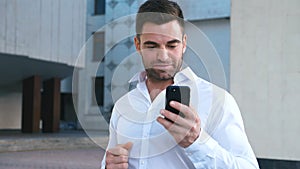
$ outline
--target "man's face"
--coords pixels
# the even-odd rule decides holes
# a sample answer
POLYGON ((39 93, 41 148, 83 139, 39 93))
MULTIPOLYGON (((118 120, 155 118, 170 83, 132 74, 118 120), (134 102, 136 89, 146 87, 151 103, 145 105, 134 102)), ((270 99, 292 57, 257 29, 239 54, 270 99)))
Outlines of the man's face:
POLYGON ((135 36, 135 45, 137 50, 142 57, 143 63, 146 70, 148 78, 151 78, 155 80, 169 80, 173 78, 177 72, 181 69, 183 54, 186 48, 186 37, 183 33, 181 28, 178 22, 175 20, 164 24, 158 25, 153 23, 147 22, 143 25, 142 33, 139 39, 135 36))

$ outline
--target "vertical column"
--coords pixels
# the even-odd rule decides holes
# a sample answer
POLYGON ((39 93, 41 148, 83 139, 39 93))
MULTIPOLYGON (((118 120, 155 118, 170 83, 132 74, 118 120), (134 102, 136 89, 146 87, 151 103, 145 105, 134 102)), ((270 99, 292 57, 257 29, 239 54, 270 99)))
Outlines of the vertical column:
POLYGON ((23 80, 23 86, 22 107, 22 132, 30 133, 35 132, 39 132, 40 119, 41 107, 41 96, 40 92, 41 86, 41 78, 38 76, 33 76, 31 77, 23 80))
POLYGON ((48 80, 43 83, 43 112, 42 116, 43 124, 43 129, 42 127, 43 132, 57 132, 59 131, 60 111, 60 79, 58 78, 53 78, 49 80, 48 80))

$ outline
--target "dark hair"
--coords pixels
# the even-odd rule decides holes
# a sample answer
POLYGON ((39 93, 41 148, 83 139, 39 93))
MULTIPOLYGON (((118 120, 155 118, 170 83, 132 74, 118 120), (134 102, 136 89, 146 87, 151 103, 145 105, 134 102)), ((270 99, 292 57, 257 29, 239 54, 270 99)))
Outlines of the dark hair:
POLYGON ((148 0, 143 4, 141 5, 138 11, 138 13, 136 17, 136 31, 138 38, 140 34, 141 34, 143 25, 147 22, 149 22, 161 25, 162 24, 167 23, 174 20, 177 20, 183 31, 184 23, 184 19, 182 11, 179 5, 175 2, 167 0, 148 0))

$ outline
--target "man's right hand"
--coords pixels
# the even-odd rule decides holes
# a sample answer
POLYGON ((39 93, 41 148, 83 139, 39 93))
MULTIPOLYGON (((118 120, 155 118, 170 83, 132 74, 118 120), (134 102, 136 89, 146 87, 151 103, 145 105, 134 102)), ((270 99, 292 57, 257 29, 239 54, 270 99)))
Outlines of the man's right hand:
POLYGON ((129 151, 131 148, 133 144, 132 142, 128 142, 125 144, 120 144, 115 147, 108 149, 106 153, 106 169, 128 169, 128 161, 129 151))

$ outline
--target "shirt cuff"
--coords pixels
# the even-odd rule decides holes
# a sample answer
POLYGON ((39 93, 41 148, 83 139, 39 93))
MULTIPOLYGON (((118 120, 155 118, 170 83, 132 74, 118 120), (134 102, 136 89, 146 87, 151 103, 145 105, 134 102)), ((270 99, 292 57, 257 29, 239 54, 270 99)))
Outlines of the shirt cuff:
POLYGON ((185 148, 185 151, 187 155, 192 161, 196 160, 197 161, 202 159, 206 156, 213 157, 213 150, 218 144, 206 131, 202 130, 201 130, 199 138, 192 144, 189 147, 185 148))

